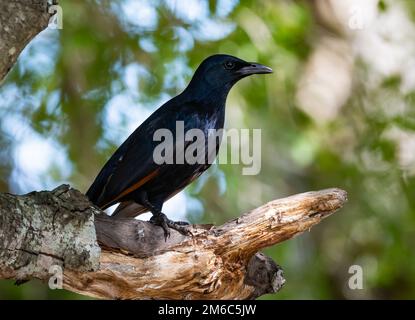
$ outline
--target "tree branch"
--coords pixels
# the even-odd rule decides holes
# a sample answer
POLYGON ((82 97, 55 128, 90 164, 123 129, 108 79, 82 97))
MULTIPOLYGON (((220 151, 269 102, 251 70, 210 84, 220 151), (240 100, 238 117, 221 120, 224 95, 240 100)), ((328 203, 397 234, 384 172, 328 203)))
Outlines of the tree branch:
POLYGON ((0 278, 11 278, 22 280, 37 278, 47 282, 49 267, 56 264, 63 267, 63 285, 65 289, 98 298, 125 299, 252 299, 264 294, 278 291, 284 283, 281 268, 269 258, 257 251, 261 249, 288 239, 308 229, 343 206, 347 197, 346 192, 339 189, 331 189, 305 193, 273 201, 219 227, 208 225, 191 225, 192 237, 186 237, 173 230, 169 239, 165 243, 162 229, 150 223, 132 219, 113 219, 92 206, 80 192, 64 185, 52 191, 34 192, 21 196, 0 193, 0 278))
POLYGON ((17 196, 9 194, 0 194, 0 278, 13 278, 17 280, 23 280, 37 278, 46 280, 49 276, 49 266, 56 265, 82 271, 98 270, 99 266, 100 249, 97 244, 94 223, 94 213, 100 212, 90 206, 89 201, 79 192, 66 186, 62 186, 52 191, 33 192, 23 196, 17 196))
MULTIPOLYGON (((112 219, 90 204, 83 194, 67 186, 62 186, 52 191, 34 192, 21 196, 0 193, 0 279, 15 279, 19 281, 34 279, 48 280, 51 266, 63 267, 63 285, 65 289, 99 298, 126 299, 252 299, 267 293, 277 292, 285 282, 281 268, 270 258, 257 251, 261 249, 288 239, 308 229, 340 208, 346 200, 346 193, 338 188, 306 193, 273 201, 219 227, 208 225, 192 225, 193 237, 186 237, 172 230, 170 238, 165 242, 162 229, 147 222, 130 219, 112 219)), ((10 0, 0 2, 0 85, 24 48, 38 33, 47 27, 50 17, 47 0, 10 0)))
POLYGON ((30 41, 39 33, 47 27, 51 15, 48 11, 48 0, 9 0, 0 2, 0 84, 15 63, 21 52, 30 41))

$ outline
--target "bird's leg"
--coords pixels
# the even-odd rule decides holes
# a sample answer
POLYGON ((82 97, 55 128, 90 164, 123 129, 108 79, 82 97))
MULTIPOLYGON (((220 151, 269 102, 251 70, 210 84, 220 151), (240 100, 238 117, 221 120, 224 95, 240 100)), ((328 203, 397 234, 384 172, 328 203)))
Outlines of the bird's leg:
POLYGON ((161 212, 154 214, 150 220, 150 222, 156 225, 158 225, 162 227, 164 231, 165 240, 165 242, 169 236, 170 238, 170 233, 169 228, 173 229, 179 232, 184 235, 192 235, 192 233, 188 230, 186 226, 190 224, 180 221, 179 222, 175 222, 167 218, 167 216, 161 212))
POLYGON ((152 211, 153 215, 150 220, 150 223, 152 223, 159 226, 163 229, 165 241, 167 241, 167 237, 168 239, 170 236, 169 225, 168 227, 167 220, 168 220, 167 216, 160 211, 156 213, 152 211))
POLYGON ((175 222, 167 218, 167 216, 163 213, 161 211, 158 207, 152 204, 148 199, 146 195, 139 199, 141 203, 152 212, 153 216, 151 217, 150 222, 161 227, 164 232, 165 242, 169 236, 170 238, 170 233, 169 228, 173 229, 179 232, 184 235, 192 235, 191 233, 185 226, 190 224, 182 221, 175 222))

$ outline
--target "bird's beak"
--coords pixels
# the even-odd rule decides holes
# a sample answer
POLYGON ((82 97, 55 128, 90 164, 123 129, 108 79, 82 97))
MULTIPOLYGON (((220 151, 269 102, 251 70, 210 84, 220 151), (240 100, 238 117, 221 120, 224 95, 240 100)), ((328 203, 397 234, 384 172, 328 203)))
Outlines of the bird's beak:
POLYGON ((270 68, 264 65, 259 64, 259 63, 252 62, 248 65, 241 68, 237 71, 240 75, 245 76, 246 76, 254 74, 268 74, 273 72, 274 71, 270 68))

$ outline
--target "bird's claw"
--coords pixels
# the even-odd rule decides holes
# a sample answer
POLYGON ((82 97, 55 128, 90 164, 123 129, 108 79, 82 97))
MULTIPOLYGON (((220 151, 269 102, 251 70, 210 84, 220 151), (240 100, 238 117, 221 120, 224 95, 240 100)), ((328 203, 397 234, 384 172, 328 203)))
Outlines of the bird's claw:
POLYGON ((151 216, 150 222, 161 227, 163 229, 165 241, 170 237, 170 233, 168 223, 169 220, 165 214, 161 213, 151 216))
POLYGON ((169 228, 173 229, 184 235, 193 235, 185 226, 189 225, 189 223, 181 221, 175 222, 168 219, 166 215, 162 213, 158 214, 151 217, 150 222, 161 227, 163 229, 165 241, 170 237, 170 232, 169 228))
POLYGON ((175 224, 179 226, 188 226, 189 224, 188 222, 184 221, 173 221, 169 220, 171 224, 172 223, 175 224))
POLYGON ((186 227, 189 226, 189 223, 181 221, 176 222, 169 220, 167 224, 169 227, 173 229, 186 236, 193 236, 193 235, 189 229, 186 227))

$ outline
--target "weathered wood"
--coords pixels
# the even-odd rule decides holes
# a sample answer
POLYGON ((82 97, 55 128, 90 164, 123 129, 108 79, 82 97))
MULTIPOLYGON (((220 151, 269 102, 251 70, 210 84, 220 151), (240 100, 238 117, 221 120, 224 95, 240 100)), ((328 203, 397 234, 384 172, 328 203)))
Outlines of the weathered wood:
MULTIPOLYGON (((81 193, 66 186, 62 186, 52 191, 36 192, 21 196, 0 193, 0 279, 28 280, 37 278, 48 282, 50 267, 58 265, 63 268, 63 284, 66 289, 99 298, 132 299, 250 299, 279 290, 285 282, 281 268, 257 250, 288 239, 306 230, 341 207, 346 200, 346 193, 338 188, 307 193, 271 202, 219 227, 196 225, 191 227, 193 237, 186 237, 172 230, 170 238, 165 242, 162 229, 149 223, 130 219, 116 220, 108 217, 89 203, 81 193)), ((9 0, 0 2, 0 85, 24 48, 37 34, 47 27, 50 17, 47 0, 9 0)))
POLYGON ((269 258, 258 252, 260 249, 288 239, 306 230, 340 208, 346 200, 346 193, 338 189, 329 189, 316 192, 311 192, 273 201, 219 227, 200 225, 190 226, 193 236, 183 236, 172 229, 170 238, 165 242, 161 228, 150 223, 132 219, 114 219, 107 216, 86 201, 82 194, 66 186, 62 186, 50 192, 37 192, 22 196, 0 195, 0 278, 39 279, 48 281, 48 266, 57 263, 63 267, 63 284, 66 289, 93 297, 117 299, 252 299, 264 294, 278 291, 285 282, 281 268, 269 258), (14 256, 13 261, 23 261, 15 256, 25 255, 25 262, 10 264, 10 255, 14 256), (95 216, 96 239, 91 220, 95 216), (33 233, 27 226, 36 226, 33 233), (101 247, 100 256, 96 241, 101 247), (97 269, 98 253, 100 265, 97 269))

